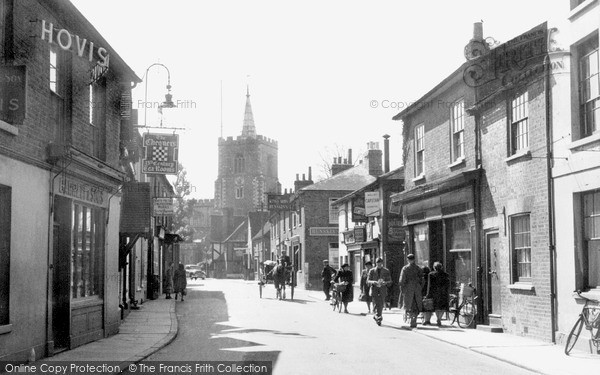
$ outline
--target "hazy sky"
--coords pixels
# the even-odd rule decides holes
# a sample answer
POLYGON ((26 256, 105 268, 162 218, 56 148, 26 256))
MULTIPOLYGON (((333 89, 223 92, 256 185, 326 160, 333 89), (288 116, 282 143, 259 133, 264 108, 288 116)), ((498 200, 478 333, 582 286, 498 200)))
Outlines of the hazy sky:
MULTIPOLYGON (((100 3, 87 0, 71 0, 141 78, 152 63, 160 62, 170 69, 173 100, 180 103, 178 109, 165 110, 163 126, 186 127, 180 132, 180 160, 188 171, 197 198, 213 198, 217 169, 217 147, 221 129, 221 81, 222 85, 222 136, 236 136, 241 134, 245 102, 246 84, 250 84, 251 99, 257 133, 279 141, 279 178, 283 188, 292 188, 296 173, 306 173, 309 166, 313 167, 313 180, 321 173, 322 157, 330 159, 338 146, 351 147, 355 156, 364 153, 367 141, 378 141, 383 149, 382 135, 391 134, 391 169, 401 166, 400 123, 390 119, 404 106, 420 97, 458 67, 464 60, 463 49, 472 36, 473 22, 484 20, 484 36, 504 42, 544 21, 559 18, 565 19, 568 12, 568 1, 559 0, 451 1, 291 1, 104 0, 100 3)), ((147 81, 148 101, 163 101, 167 79, 166 70, 153 66, 147 81)), ((144 97, 145 83, 140 83, 134 91, 134 109, 144 97)), ((160 117, 155 109, 148 109, 148 125, 158 125, 160 117)), ((140 123, 144 122, 144 110, 140 107, 140 123)))

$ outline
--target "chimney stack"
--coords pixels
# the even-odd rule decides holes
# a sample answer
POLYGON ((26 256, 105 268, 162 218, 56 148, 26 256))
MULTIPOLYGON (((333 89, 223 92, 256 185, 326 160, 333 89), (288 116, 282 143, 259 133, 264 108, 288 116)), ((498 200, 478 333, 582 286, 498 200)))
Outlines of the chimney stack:
POLYGON ((384 141, 384 173, 388 173, 390 170, 390 165, 389 146, 389 139, 391 137, 387 134, 383 135, 384 141))
POLYGON ((295 191, 299 191, 301 189, 305 187, 313 184, 312 177, 312 172, 311 167, 309 167, 308 172, 308 181, 306 178, 306 174, 302 173, 302 180, 297 179, 294 183, 294 187, 295 191))
POLYGON ((379 148, 378 142, 367 142, 367 154, 365 157, 366 167, 370 175, 377 177, 383 174, 382 163, 382 152, 379 148))

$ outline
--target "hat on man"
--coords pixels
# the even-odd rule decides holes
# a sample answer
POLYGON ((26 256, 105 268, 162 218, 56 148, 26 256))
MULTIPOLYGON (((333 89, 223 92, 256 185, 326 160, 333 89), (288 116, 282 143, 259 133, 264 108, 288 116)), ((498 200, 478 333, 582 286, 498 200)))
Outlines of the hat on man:
POLYGON ((329 262, 326 258, 324 261, 323 259, 323 264, 325 264, 329 262))
POLYGON ((407 259, 412 260, 416 259, 415 258, 414 254, 408 254, 407 257, 407 259))
POLYGON ((349 267, 349 264, 348 263, 344 263, 341 267, 341 268, 348 267, 349 267))
POLYGON ((380 257, 376 259, 376 263, 383 263, 383 258, 380 257))
POLYGON ((365 267, 367 265, 371 265, 372 267, 372 262, 371 261, 367 261, 366 263, 365 261, 365 267))

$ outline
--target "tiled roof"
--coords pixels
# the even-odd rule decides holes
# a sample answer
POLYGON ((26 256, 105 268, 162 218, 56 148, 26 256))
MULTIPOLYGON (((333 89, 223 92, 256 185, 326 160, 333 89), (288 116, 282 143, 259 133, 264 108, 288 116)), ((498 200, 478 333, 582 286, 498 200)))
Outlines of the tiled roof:
POLYGON ((344 190, 351 191, 359 189, 377 180, 375 179, 377 178, 369 174, 366 165, 360 164, 330 177, 303 188, 299 191, 325 191, 329 190, 334 191, 344 190))

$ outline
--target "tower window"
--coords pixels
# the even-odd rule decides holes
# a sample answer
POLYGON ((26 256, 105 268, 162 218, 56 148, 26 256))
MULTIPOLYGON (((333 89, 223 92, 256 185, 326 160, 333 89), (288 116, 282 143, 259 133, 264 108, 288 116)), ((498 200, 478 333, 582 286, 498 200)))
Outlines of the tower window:
POLYGON ((245 161, 243 155, 237 154, 234 160, 234 173, 244 173, 245 169, 245 161))

